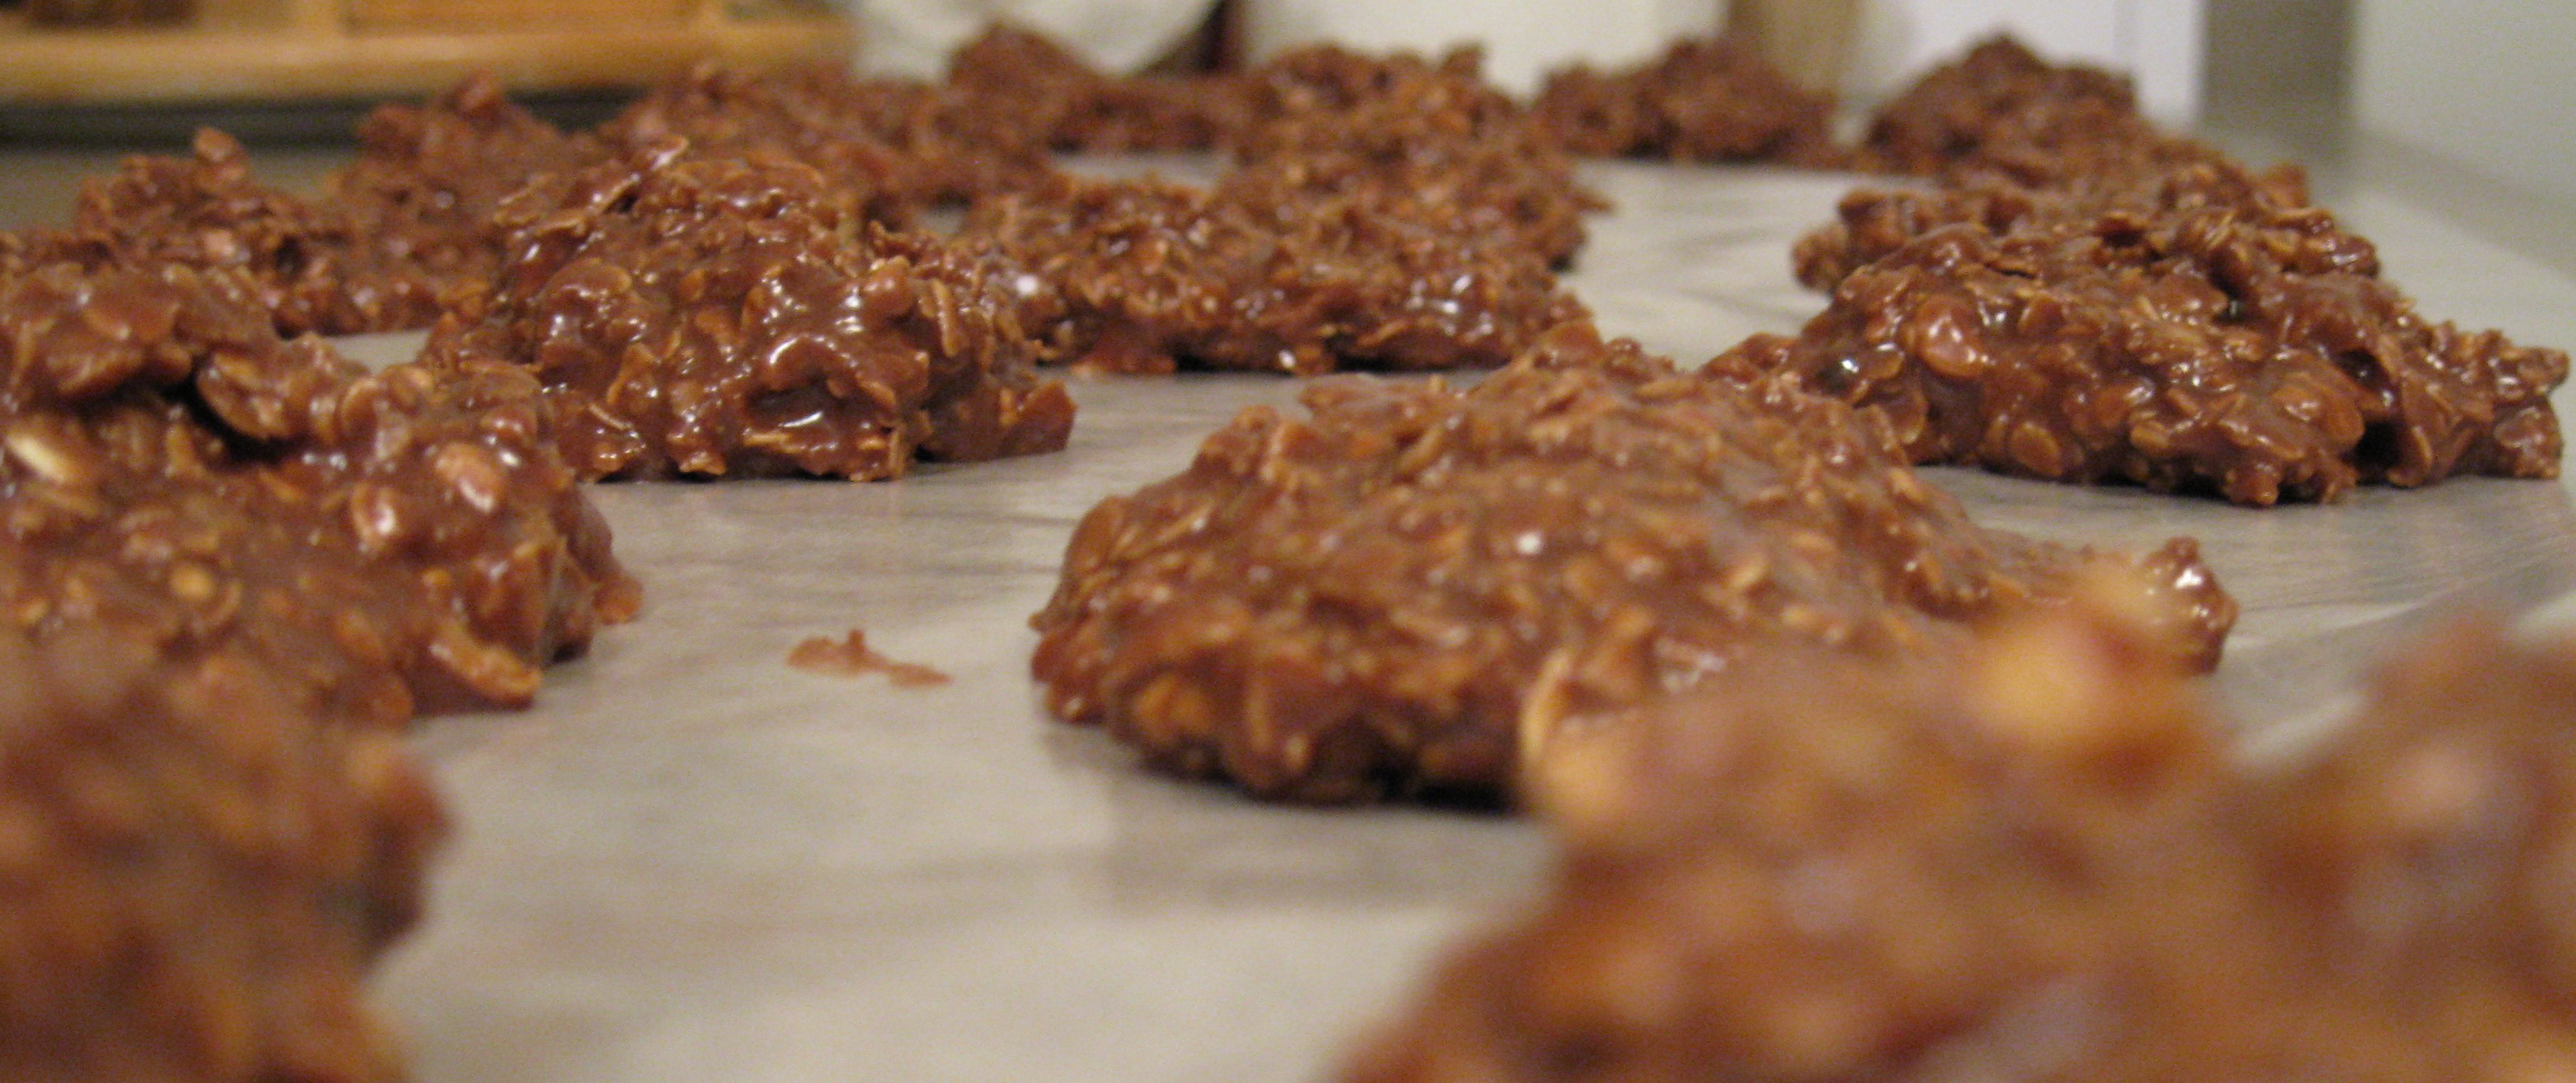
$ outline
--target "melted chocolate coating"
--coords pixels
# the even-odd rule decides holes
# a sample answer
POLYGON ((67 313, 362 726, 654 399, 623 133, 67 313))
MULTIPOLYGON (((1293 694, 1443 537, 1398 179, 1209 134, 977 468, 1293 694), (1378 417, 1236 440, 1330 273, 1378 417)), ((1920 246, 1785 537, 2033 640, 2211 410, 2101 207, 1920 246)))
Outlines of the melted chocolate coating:
POLYGON ((1567 850, 1550 895, 1521 921, 1466 948, 1442 968, 1422 1002, 1345 1076, 1354 1083, 1534 1083, 1545 1080, 2068 1080, 2125 1083, 2192 1078, 2505 1079, 2562 1056, 2571 1020, 2568 921, 2553 884, 2576 846, 2576 750, 2563 705, 2576 691, 2576 644, 2518 647, 2476 628, 2428 637, 2378 690, 2358 721, 2311 761, 2285 769, 2252 769, 2228 757, 2221 728, 2135 617, 2135 602, 2091 603, 2066 618, 1997 635, 1957 662, 1897 667, 1794 651, 1560 750, 1540 786, 1567 850))
POLYGON ((1181 367, 1276 370, 1304 374, 1348 368, 1410 369, 1500 365, 1552 327, 1586 317, 1550 272, 1582 243, 1581 213, 1599 204, 1573 177, 1570 162, 1517 106, 1480 82, 1472 52, 1436 65, 1408 53, 1376 58, 1327 47, 1293 51, 1247 74, 1237 84, 1250 119, 1236 139, 1239 166, 1206 191, 1158 181, 1058 181, 973 207, 963 234, 1019 264, 1049 292, 1027 315, 1078 366, 1117 372, 1162 372, 1181 367))
POLYGON ((163 262, 239 271, 257 286, 257 297, 284 333, 348 334, 426 326, 440 309, 440 280, 425 269, 393 257, 336 203, 307 201, 256 183, 243 148, 230 137, 209 128, 197 134, 191 158, 134 157, 116 175, 84 182, 75 204, 73 234, 137 264, 163 262))
POLYGON ((0 1077, 14 1080, 143 1079, 237 1082, 384 1083, 405 1078, 395 1041, 364 1002, 367 966, 418 916, 427 854, 445 832, 438 805, 395 734, 361 731, 299 709, 259 661, 226 652, 177 663, 123 629, 91 624, 37 644, 17 628, 0 628, 0 899, 0 1077))
POLYGON ((44 256, 0 265, 0 528, 0 603, 11 627, 43 635, 90 624, 122 628, 179 658, 237 651, 274 668, 302 711, 395 724, 419 707, 526 703, 544 662, 582 649, 599 623, 633 613, 636 588, 610 555, 607 530, 549 444, 548 418, 524 374, 484 367, 437 380, 415 365, 369 374, 313 339, 279 340, 244 278, 177 265, 125 266, 44 256))
POLYGON ((2104 146, 2156 141, 2161 138, 2135 110, 2134 92, 2125 78, 2086 65, 2051 66, 2008 35, 1980 41, 1958 60, 1928 70, 1875 115, 1858 157, 1863 166, 1891 172, 1942 175, 1989 166, 1996 158, 2020 155, 2031 143, 2079 142, 2104 146))
POLYGON ((2234 165, 2195 163, 2161 171, 2101 173, 2036 190, 1996 179, 1932 193, 1863 191, 1845 199, 1841 222, 1803 240, 1797 251, 1801 279, 1834 295, 1795 340, 1758 336, 1715 362, 1736 372, 1794 372, 1813 389, 1886 414, 1916 462, 1958 462, 2063 482, 2129 481, 2160 490, 2214 490, 2241 504, 2337 499, 2358 482, 2421 486, 2460 473, 2553 478, 2562 443, 2547 393, 2568 375, 2566 354, 2422 319, 2403 295, 2379 278, 2375 250, 2308 203, 2293 173, 2251 174, 2234 165))
POLYGON ((1041 34, 1008 24, 996 24, 958 48, 949 60, 946 90, 979 114, 1012 119, 1025 127, 1013 141, 1060 151, 1087 152, 1206 151, 1233 141, 1249 122, 1248 104, 1235 77, 1223 74, 1200 76, 1111 76, 1095 70, 1065 46, 1041 34))
POLYGON ((1583 214, 1607 205, 1574 176, 1572 161, 1533 115, 1480 79, 1481 54, 1461 49, 1433 62, 1405 52, 1375 57, 1325 45, 1289 51, 1243 76, 1251 121, 1233 149, 1246 172, 1265 172, 1328 197, 1359 183, 1375 183, 1412 198, 1398 211, 1457 235, 1461 241, 1499 234, 1515 237, 1550 267, 1569 263, 1584 241, 1583 214))
MULTIPOLYGON (((1306 422, 1255 409, 1209 439, 1187 473, 1097 506, 1076 530, 1056 595, 1033 622, 1043 635, 1032 666, 1060 718, 1103 726, 1167 771, 1226 777, 1261 797, 1340 802, 1395 792, 1508 795, 1516 767, 1565 721, 1629 706, 1733 673, 1747 648, 1783 637, 1879 658, 1936 648, 1965 636, 1968 622, 2063 595, 2076 571, 2115 559, 1980 529, 1895 457, 1882 428, 1780 381, 1756 385, 1693 375, 1570 328, 1470 389, 1346 378, 1313 386, 1306 422)), ((2207 666, 2235 612, 2186 540, 2142 560, 2178 603, 2185 652, 2207 666)))
POLYGON ((562 198, 530 199, 504 209, 510 251, 492 297, 434 333, 427 360, 442 369, 496 360, 530 369, 560 413, 562 448, 576 469, 591 477, 813 474, 872 480, 900 476, 916 456, 964 461, 1058 450, 1069 434, 1074 406, 1059 384, 1030 375, 1037 346, 1019 327, 1024 295, 1008 269, 921 235, 889 233, 866 222, 855 200, 810 167, 781 159, 716 157, 676 141, 599 163, 575 175, 562 198))
POLYGON ((1500 365, 1550 327, 1587 318, 1538 257, 1510 239, 1476 232, 1477 214, 1461 215, 1375 176, 1340 174, 1341 184, 1325 183, 1298 161, 1239 169, 1210 192, 1153 180, 1108 182, 1068 181, 1050 192, 994 201, 970 214, 964 235, 1000 252, 1046 290, 1030 316, 1077 366, 1112 372, 1166 372, 1185 367, 1317 373, 1342 368, 1410 369, 1500 365))
POLYGON ((1725 38, 1676 40, 1659 59, 1605 74, 1581 64, 1550 72, 1532 109, 1554 141, 1576 155, 1718 162, 1776 162, 1813 168, 1842 166, 1846 156, 1832 143, 1832 97, 1798 87, 1744 43, 1725 38))
POLYGON ((940 85, 896 79, 861 79, 841 70, 815 67, 753 73, 706 66, 647 95, 601 129, 603 138, 631 153, 684 138, 708 157, 770 156, 798 161, 820 171, 836 185, 859 192, 868 218, 892 225, 909 225, 929 205, 975 200, 1043 181, 1055 174, 1042 133, 1017 112, 940 85))
MULTIPOLYGON (((451 92, 422 104, 388 104, 373 111, 358 127, 359 151, 351 165, 328 179, 325 202, 352 223, 353 232, 385 262, 414 269, 437 286, 441 312, 490 288, 504 239, 495 215, 503 201, 533 184, 542 184, 603 153, 593 138, 566 134, 509 101, 496 81, 487 75, 468 79, 451 92)), ((376 329, 426 327, 436 316, 429 317, 376 329)))

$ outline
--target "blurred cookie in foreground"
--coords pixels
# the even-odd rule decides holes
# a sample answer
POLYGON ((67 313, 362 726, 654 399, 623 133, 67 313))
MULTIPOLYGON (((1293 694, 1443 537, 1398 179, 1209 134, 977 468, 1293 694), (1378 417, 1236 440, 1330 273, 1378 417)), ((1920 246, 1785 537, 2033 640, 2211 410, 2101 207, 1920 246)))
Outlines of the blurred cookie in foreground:
POLYGON ((2576 640, 2526 646, 2481 626, 2457 626, 2425 637, 2380 677, 2361 717, 2306 760, 2262 770, 2232 758, 2221 723, 2133 615, 2135 597, 2098 589, 2076 608, 2006 627, 1958 666, 1876 665, 1795 649, 1551 760, 1535 787, 1565 845, 1553 892, 1530 914, 1445 963, 1410 1016, 1369 1048, 1346 1077, 1354 1083, 1577 1080, 2155 1080, 2249 1078, 2436 1081, 2526 1079, 2576 1065, 2576 967, 2565 870, 2576 854, 2576 640))
POLYGON ((428 853, 444 832, 444 817, 396 735, 354 729, 298 710, 252 659, 224 653, 175 664, 156 659, 150 644, 92 625, 37 643, 12 629, 0 629, 0 957, 0 1079, 356 1083, 405 1079, 393 1040, 364 999, 368 966, 417 916, 428 853))

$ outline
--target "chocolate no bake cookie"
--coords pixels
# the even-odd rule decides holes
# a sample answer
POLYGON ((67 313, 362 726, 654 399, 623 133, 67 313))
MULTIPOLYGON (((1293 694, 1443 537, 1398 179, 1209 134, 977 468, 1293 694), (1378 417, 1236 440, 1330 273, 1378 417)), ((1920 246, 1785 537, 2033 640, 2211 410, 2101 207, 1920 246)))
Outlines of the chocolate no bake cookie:
POLYGON ((817 170, 841 189, 857 192, 870 219, 892 225, 909 225, 928 207, 968 202, 1044 180, 1055 172, 1040 124, 939 85, 911 80, 858 77, 840 69, 809 67, 757 72, 702 66, 685 77, 655 88, 601 128, 600 138, 631 151, 684 138, 704 156, 768 156, 794 160, 817 170))
POLYGON ((2240 504, 2336 499, 2358 482, 2422 486, 2456 474, 2555 477, 2562 439, 2547 394, 2568 375, 2566 354, 2426 320, 2380 276, 2375 250, 2307 201, 2294 173, 2254 174, 2228 163, 2197 163, 2160 171, 2094 174, 2039 189, 1999 180, 1928 192, 1860 191, 1843 201, 1841 222, 1803 240, 1796 251, 1801 279, 1832 292, 1831 304, 1793 339, 1759 335, 1714 362, 1735 372, 1794 372, 1811 388, 1887 415, 1915 462, 1955 462, 2062 482, 2128 481, 2159 490, 2215 491, 2240 504))
POLYGON ((416 917, 425 862, 444 822, 400 741, 418 711, 527 704, 547 663, 585 648, 599 625, 634 614, 638 590, 610 553, 608 530, 551 444, 551 417, 528 373, 494 365, 366 370, 313 336, 282 338, 279 325, 363 326, 405 306, 372 306, 352 270, 377 253, 332 210, 257 188, 229 139, 203 137, 193 161, 141 161, 87 192, 73 230, 0 237, 0 898, 0 1078, 359 1083, 405 1079, 397 1047, 363 1001, 369 964, 416 917))
POLYGON ((1569 263, 1584 242, 1583 215, 1607 205, 1575 176, 1572 160, 1531 113, 1481 79, 1481 54, 1471 49, 1455 51, 1435 61, 1407 53, 1376 55, 1319 45, 1285 53, 1241 76, 1249 119, 1232 149, 1241 170, 1303 181, 1320 196, 1333 196, 1364 182, 1411 195, 1411 204, 1401 210, 1440 228, 1473 235, 1483 247, 1514 236, 1550 267, 1569 263))
POLYGON ((257 297, 284 333, 347 334, 425 326, 440 312, 440 292, 445 280, 393 253, 400 247, 380 243, 371 225, 360 225, 337 202, 308 200, 257 183, 240 143, 210 128, 199 133, 187 158, 140 157, 128 160, 117 174, 84 182, 74 205, 72 235, 108 247, 131 263, 169 262, 239 271, 257 287, 257 297))
POLYGON ((511 230, 494 292, 434 332, 425 361, 440 371, 495 360, 533 372, 559 414, 561 447, 573 466, 588 477, 813 475, 874 479, 900 476, 914 459, 976 460, 1060 449, 1069 434, 1074 407, 1060 384, 1031 375, 1038 346, 1019 325, 1028 298, 1015 271, 924 235, 891 233, 866 220, 861 199, 810 167, 784 158, 712 156, 676 139, 606 159, 574 174, 564 193, 505 207, 497 218, 511 230))
POLYGON ((1067 152, 1207 151, 1228 143, 1246 127, 1248 106, 1237 79, 1230 74, 1113 76, 1094 69, 1064 45, 1040 33, 1008 24, 995 24, 961 46, 949 58, 945 93, 979 115, 1014 119, 1025 127, 1017 142, 1067 152))
MULTIPOLYGON (((325 204, 347 220, 357 239, 376 260, 423 275, 437 287, 441 312, 460 295, 470 297, 489 287, 503 239, 494 217, 502 201, 543 178, 558 176, 602 153, 592 137, 565 133, 508 100, 497 81, 486 75, 468 79, 448 93, 421 104, 388 104, 373 111, 357 128, 359 147, 355 160, 326 181, 325 204)), ((383 320, 371 330, 427 327, 435 315, 415 320, 383 320)))
POLYGON ((445 831, 438 805, 396 734, 358 730, 301 709, 257 661, 223 653, 176 663, 115 627, 85 626, 37 643, 16 627, 0 627, 0 964, 0 1078, 12 1080, 187 1080, 202 1083, 386 1083, 407 1078, 394 1039, 365 1002, 367 967, 418 915, 428 853, 445 831))
POLYGON ((1925 72, 1874 115, 1859 152, 1860 165, 1882 171, 1937 176, 1986 168, 1999 158, 2023 156, 2031 146, 2077 142, 2116 144, 2161 138, 2150 123, 2137 113, 2133 89, 2125 78, 2087 65, 2052 65, 2008 35, 1981 41, 1956 60, 1925 72))
POLYGON ((113 250, 128 264, 177 263, 236 271, 247 277, 283 332, 336 335, 424 328, 460 300, 488 288, 501 247, 494 213, 504 199, 605 153, 595 138, 565 134, 508 101, 497 82, 483 75, 426 104, 389 104, 373 111, 358 128, 359 151, 351 164, 328 177, 322 195, 309 199, 258 184, 239 143, 218 131, 201 131, 188 158, 132 158, 118 174, 85 183, 74 207, 73 237, 113 250))
POLYGON ((526 703, 544 662, 583 649, 597 625, 633 613, 636 588, 609 553, 609 533, 548 441, 550 419, 525 373, 484 366, 434 379, 417 365, 370 373, 311 338, 281 340, 242 276, 173 264, 130 265, 51 252, 0 261, 0 561, 0 615, 11 629, 43 636, 97 624, 130 631, 176 659, 227 653, 257 659, 303 711, 395 725, 419 708, 526 703))
POLYGON ((1842 166, 1846 155, 1834 145, 1831 129, 1832 96, 1797 86, 1745 43, 1729 38, 1688 38, 1675 41, 1659 59, 1605 74, 1580 64, 1550 72, 1531 109, 1557 144, 1577 155, 1711 162, 1773 162, 1812 168, 1842 166))
POLYGON ((1542 138, 1526 113, 1476 78, 1473 53, 1435 64, 1405 53, 1383 58, 1318 47, 1291 52, 1241 77, 1249 119, 1233 147, 1240 163, 1207 189, 1161 181, 1056 179, 974 205, 961 235, 1021 266, 1047 294, 1029 317, 1071 363, 1103 372, 1162 372, 1184 367, 1317 373, 1341 368, 1410 369, 1499 366, 1552 326, 1586 317, 1551 271, 1582 242, 1581 214, 1599 203, 1573 177, 1570 160, 1542 138))
MULTIPOLYGON (((2082 568, 2126 561, 1980 529, 1899 460, 1880 426, 1780 381, 1753 385, 1689 374, 1571 327, 1471 388, 1350 378, 1312 385, 1305 422, 1254 409, 1208 440, 1187 473, 1097 506, 1075 531, 1057 593, 1033 623, 1043 634, 1032 666, 1060 718, 1104 727, 1167 771, 1226 777, 1261 797, 1340 802, 1395 792, 1507 797, 1521 762, 1539 755, 1557 727, 1731 675, 1748 649, 1772 639, 1800 640, 1875 658, 1940 648, 1966 636, 1971 622, 2061 597, 2082 568)), ((2235 610, 2186 540, 2140 559, 2175 601, 2185 653, 2209 665, 2235 610)))
POLYGON ((1340 185, 1321 183, 1296 162, 1239 169, 1208 190, 1148 178, 1129 181, 1066 180, 1052 189, 990 201, 970 212, 962 237, 1000 253, 1041 291, 1027 317, 1066 360, 1091 370, 1134 373, 1200 368, 1282 371, 1301 375, 1347 368, 1408 369, 1497 366, 1553 326, 1587 317, 1538 256, 1510 237, 1479 232, 1478 219, 1375 176, 1344 174, 1340 185))
POLYGON ((1752 1080, 2073 1080, 2280 1079, 2440 1081, 2511 1078, 2563 1063, 2575 1022, 2563 874, 2576 845, 2576 739, 2564 707, 2576 693, 2576 643, 2522 647, 2470 628, 2428 638, 2379 685, 2360 719, 2310 761, 2254 768, 2231 756, 2199 693, 2129 618, 2130 601, 2007 632, 1976 647, 1966 665, 1887 667, 1807 651, 1776 657, 1552 760, 1537 789, 1566 846, 1552 889, 1530 915, 1451 958, 1409 1017, 1359 1058, 1352 1083, 1752 1080))

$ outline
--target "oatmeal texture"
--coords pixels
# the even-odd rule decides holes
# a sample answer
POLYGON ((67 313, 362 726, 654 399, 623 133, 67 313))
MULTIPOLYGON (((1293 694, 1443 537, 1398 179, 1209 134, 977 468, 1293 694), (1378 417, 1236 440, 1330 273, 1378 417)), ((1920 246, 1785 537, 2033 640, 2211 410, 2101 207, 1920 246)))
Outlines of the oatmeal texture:
POLYGON ((632 149, 684 138, 710 156, 766 155, 796 160, 825 174, 836 186, 861 193, 868 217, 889 224, 910 224, 929 207, 979 200, 1055 174, 1043 137, 1020 115, 937 83, 856 76, 842 70, 814 67, 750 73, 708 65, 652 91, 602 128, 602 139, 632 149))
POLYGON ((2086 65, 2052 65, 2007 35, 1978 42, 1958 59, 1926 71, 1874 115, 1858 153, 1858 165, 1880 171, 1935 176, 1995 168, 1997 158, 2021 158, 2033 143, 2080 142, 2103 145, 2152 141, 2160 137, 2136 111, 2134 91, 2126 78, 2086 65))
POLYGON ((1099 181, 1062 178, 971 207, 962 234, 1023 269, 1042 296, 1026 318, 1068 363, 1099 372, 1165 372, 1180 368, 1252 369, 1308 374, 1348 368, 1379 370, 1498 366, 1557 325, 1586 317, 1553 273, 1582 243, 1581 214, 1600 205, 1521 108, 1480 81, 1473 52, 1434 62, 1407 53, 1381 57, 1320 46, 1290 52, 1241 76, 1248 120, 1232 147, 1239 164, 1208 188, 1154 179, 1099 181))
POLYGON ((175 657, 243 651, 272 667, 300 710, 392 724, 423 708, 526 703, 546 661, 582 650, 599 624, 632 614, 637 590, 611 555, 608 531, 550 445, 549 418, 525 374, 486 366, 437 378, 415 365, 370 374, 314 339, 280 340, 245 278, 187 267, 44 258, 0 265, 0 588, 0 610, 11 627, 42 637, 90 623, 135 630, 175 657))
MULTIPOLYGON (((350 166, 327 179, 324 201, 350 222, 355 233, 380 261, 414 270, 436 284, 441 312, 489 288, 502 247, 496 211, 504 200, 532 185, 546 183, 601 152, 592 136, 565 133, 508 100, 497 81, 486 75, 468 79, 448 93, 422 103, 392 103, 377 108, 357 127, 358 154, 350 166)), ((429 327, 435 312, 417 320, 387 321, 373 331, 429 327)))
POLYGON ((352 728, 300 710, 257 661, 226 653, 176 663, 120 628, 92 624, 38 643, 14 626, 0 631, 0 921, 0 1080, 187 1080, 205 1083, 388 1083, 406 1078, 395 1040, 365 1001, 366 968, 419 914, 425 862, 445 830, 437 802, 394 734, 352 728))
POLYGON ((1206 151, 1230 142, 1249 124, 1249 105, 1236 76, 1229 74, 1115 76, 1100 72, 1056 40, 1023 27, 997 23, 957 49, 948 63, 946 90, 967 108, 1025 126, 1013 142, 1067 152, 1206 151))
POLYGON ((508 204, 499 217, 511 230, 499 284, 487 300, 434 332, 427 363, 442 370, 498 361, 531 371, 559 416, 563 454, 585 477, 818 475, 870 480, 900 476, 917 456, 961 462, 1060 449, 1069 434, 1074 407, 1060 384, 1030 375, 1038 345, 1019 328, 1024 296, 1009 269, 927 236, 889 232, 867 221, 856 199, 809 166, 779 158, 710 156, 674 140, 596 164, 575 175, 565 196, 508 204))
POLYGON ((1340 802, 1400 793, 1507 799, 1520 762, 1539 755, 1557 727, 1732 675, 1749 647, 1783 638, 1876 658, 1949 648, 1976 621, 2025 606, 2056 604, 2078 571, 2100 563, 2146 567, 2175 602, 2182 653, 2206 667, 2235 611, 2186 540, 2137 559, 2096 554, 1980 529, 1895 457, 1883 427, 1780 381, 1752 384, 1696 375, 1571 328, 1469 389, 1352 377, 1313 385, 1306 421, 1254 409, 1209 439, 1185 474, 1098 505, 1075 530, 1056 595, 1034 621, 1042 636, 1032 667, 1060 718, 1105 728, 1165 771, 1226 778, 1257 796, 1340 802))
POLYGON ((1410 1013, 1368 1048, 1345 1077, 1355 1083, 1576 1080, 2150 1080, 2236 1078, 2508 1081, 2567 1063, 2567 923, 2553 885, 2570 852, 2576 753, 2563 706, 2576 690, 2576 642, 2526 646, 2466 625, 2425 638, 2385 675, 2351 729, 2297 764, 2257 768, 2230 757, 2221 727, 2128 602, 2096 601, 1977 643, 1965 665, 1893 667, 1798 650, 1562 752, 1535 786, 1566 848, 1551 889, 1530 914, 1454 954, 1410 1013))
POLYGON ((1831 138, 1832 97, 1797 86, 1744 42, 1725 38, 1687 38, 1676 41, 1656 60, 1605 73, 1580 63, 1550 72, 1531 108, 1556 143, 1577 155, 1705 162, 1774 162, 1812 168, 1838 167, 1847 158, 1831 138))
POLYGON ((1500 366, 1554 325, 1589 318, 1538 258, 1516 242, 1478 234, 1470 222, 1421 202, 1418 195, 1374 176, 1347 174, 1336 192, 1294 162, 1237 171, 1209 190, 1154 180, 1104 181, 1068 180, 1052 191, 990 202, 970 214, 964 235, 1021 269, 1042 291, 1028 315, 1059 357, 1096 372, 1146 373, 1188 368, 1269 370, 1303 375, 1348 368, 1396 369, 1500 366))
POLYGON ((2562 443, 2548 395, 2568 375, 2566 354, 2427 319, 2380 274, 2375 249, 2308 202, 2294 170, 2255 174, 2230 163, 2198 163, 2159 172, 2096 175, 2044 189, 1994 182, 1926 192, 1858 191, 1843 202, 1839 222, 1803 239, 1796 253, 1800 277, 1832 300, 1794 339, 1763 335, 1734 348, 1716 364, 1740 372, 1793 372, 1811 388, 1886 415, 1915 461, 1970 464, 2060 482, 2133 482, 2156 490, 2214 492, 2242 505, 2338 499, 2360 482, 2421 487, 2461 473, 2554 478, 2562 443))
POLYGON ((135 157, 114 174, 85 182, 74 202, 72 236, 109 249, 131 263, 173 263, 237 271, 256 287, 255 295, 284 333, 350 334, 424 326, 440 311, 441 278, 398 256, 396 246, 380 244, 338 203, 303 199, 256 182, 242 146, 229 136, 209 128, 197 134, 189 158, 135 157))
POLYGON ((73 235, 133 263, 174 263, 239 272, 257 287, 255 295, 284 333, 352 334, 425 328, 460 301, 488 289, 501 244, 493 213, 504 199, 531 186, 545 187, 570 166, 603 153, 596 138, 565 134, 508 101, 496 80, 481 75, 430 101, 379 106, 360 125, 353 163, 328 177, 320 197, 304 198, 259 184, 238 141, 211 128, 196 136, 190 157, 134 157, 116 174, 85 182, 75 205, 73 235))
POLYGON ((1583 215, 1607 205, 1575 176, 1571 158, 1529 111, 1482 80, 1480 52, 1460 49, 1434 60, 1409 53, 1366 54, 1330 46, 1312 46, 1285 53, 1243 75, 1251 121, 1232 149, 1239 166, 1303 184, 1326 197, 1365 179, 1411 197, 1407 211, 1467 240, 1515 238, 1551 267, 1570 263, 1584 242, 1583 215))

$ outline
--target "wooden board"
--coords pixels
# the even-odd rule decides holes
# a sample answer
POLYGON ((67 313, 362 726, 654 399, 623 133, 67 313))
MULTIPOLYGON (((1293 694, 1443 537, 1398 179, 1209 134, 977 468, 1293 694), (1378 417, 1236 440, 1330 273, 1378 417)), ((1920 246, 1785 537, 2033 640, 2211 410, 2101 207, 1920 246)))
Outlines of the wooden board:
POLYGON ((337 99, 434 93, 477 71, 491 71, 514 91, 558 91, 642 86, 674 75, 705 59, 740 66, 847 61, 856 43, 849 22, 836 14, 700 0, 684 8, 633 8, 621 19, 564 20, 560 6, 505 19, 510 0, 364 0, 346 5, 328 0, 268 0, 269 7, 203 10, 196 24, 161 28, 60 28, 31 26, 21 18, 0 19, 0 101, 13 105, 163 104, 237 100, 337 99))

